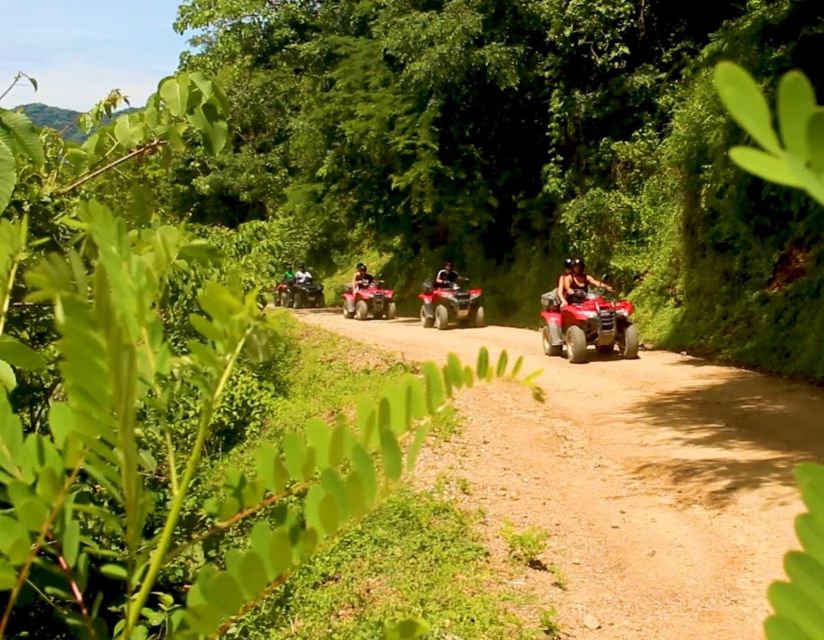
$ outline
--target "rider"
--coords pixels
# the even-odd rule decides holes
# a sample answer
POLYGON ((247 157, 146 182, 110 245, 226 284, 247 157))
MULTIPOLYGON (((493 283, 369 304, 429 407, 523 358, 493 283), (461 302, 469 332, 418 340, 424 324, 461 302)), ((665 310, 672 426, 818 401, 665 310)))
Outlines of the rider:
POLYGON ((292 266, 287 264, 285 268, 284 277, 284 282, 288 282, 292 281, 295 277, 292 266))
POLYGON ((573 302, 585 298, 589 291, 589 285, 604 289, 610 292, 614 292, 613 288, 607 284, 600 281, 586 273, 584 260, 581 258, 575 258, 572 262, 572 270, 570 274, 562 276, 563 282, 559 289, 559 294, 562 308, 573 302))
POLYGON ((312 280, 312 274, 302 265, 298 267, 298 271, 294 274, 295 280, 297 284, 303 284, 307 282, 312 280))
POLYGON ((564 287, 565 278, 571 274, 573 269, 573 258, 566 258, 564 261, 564 267, 562 272, 558 279, 557 287, 542 296, 542 301, 546 306, 557 310, 561 302, 561 292, 563 291, 564 287))
POLYGON ((435 279, 435 287, 440 288, 447 288, 457 281, 459 275, 454 270, 454 266, 452 261, 446 261, 443 266, 438 272, 435 279))
POLYGON ((367 267, 364 263, 360 262, 357 266, 355 274, 353 278, 352 288, 355 293, 363 286, 367 286, 374 281, 374 277, 368 273, 367 267))

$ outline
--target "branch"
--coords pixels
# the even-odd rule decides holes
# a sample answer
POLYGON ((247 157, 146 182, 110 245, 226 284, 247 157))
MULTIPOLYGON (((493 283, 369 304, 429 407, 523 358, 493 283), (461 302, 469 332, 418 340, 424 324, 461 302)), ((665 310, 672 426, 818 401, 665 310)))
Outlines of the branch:
POLYGON ((182 478, 180 482, 179 491, 173 498, 160 538, 138 592, 129 604, 124 634, 128 639, 134 630, 143 609, 163 565, 180 515, 188 488, 195 474, 201 458, 204 445, 214 411, 219 404, 230 375, 247 339, 253 330, 250 326, 227 359, 224 369, 201 414, 197 435, 182 478))
POLYGON ((228 529, 245 519, 286 498, 308 489, 309 483, 304 482, 294 485, 284 492, 270 496, 253 506, 239 512, 227 520, 216 523, 210 528, 200 533, 189 540, 175 547, 167 556, 167 561, 169 561, 191 546, 200 542, 217 533, 228 529))
POLYGON ((137 156, 154 153, 167 142, 160 140, 154 140, 138 147, 129 153, 115 160, 104 166, 85 174, 70 184, 57 190, 56 195, 64 195, 74 190, 89 181, 137 156))
POLYGON ((84 601, 82 592, 79 586, 75 580, 70 566, 62 555, 58 553, 57 556, 58 563, 70 587, 73 596, 77 604, 91 640, 97 640, 97 634, 87 608, 84 601))
POLYGON ((15 604, 23 585, 27 578, 32 565, 49 532, 54 521, 61 509, 70 488, 76 479, 84 458, 81 455, 70 475, 66 480, 60 493, 57 497, 53 506, 42 526, 37 539, 31 549, 21 569, 16 582, 9 596, 0 625, 0 638, 3 638, 15 604))

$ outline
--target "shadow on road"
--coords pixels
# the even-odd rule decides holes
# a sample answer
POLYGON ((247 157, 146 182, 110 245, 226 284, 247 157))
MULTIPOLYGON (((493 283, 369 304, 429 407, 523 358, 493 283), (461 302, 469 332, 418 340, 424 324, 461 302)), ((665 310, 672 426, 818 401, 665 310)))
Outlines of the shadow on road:
POLYGON ((794 465, 803 461, 824 461, 824 395, 820 390, 741 370, 711 367, 697 360, 675 363, 669 366, 692 366, 696 371, 683 378, 688 386, 651 395, 630 409, 638 418, 676 431, 675 441, 685 446, 684 458, 666 462, 640 465, 635 471, 640 476, 667 474, 677 484, 702 489, 706 506, 721 505, 733 498, 738 491, 770 485, 790 486, 795 484, 792 472, 794 465))

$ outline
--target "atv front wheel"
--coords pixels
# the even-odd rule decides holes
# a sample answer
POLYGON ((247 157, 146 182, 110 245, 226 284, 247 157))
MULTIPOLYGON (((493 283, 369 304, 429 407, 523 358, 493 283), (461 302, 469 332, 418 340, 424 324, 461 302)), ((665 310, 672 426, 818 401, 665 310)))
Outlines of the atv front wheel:
POLYGON ((355 315, 356 319, 362 321, 367 319, 369 310, 366 302, 362 300, 357 302, 356 307, 355 315))
POLYGON ((435 310, 435 314, 434 325, 436 329, 440 330, 444 330, 448 329, 449 323, 449 315, 448 311, 446 307, 442 305, 438 305, 435 310))
POLYGON ((565 338, 567 346, 567 356, 570 363, 582 363, 586 362, 586 336, 583 330, 576 325, 572 325, 567 329, 565 338))
POLYGON ((293 308, 300 309, 304 307, 304 299, 303 301, 304 296, 300 293, 295 293, 293 299, 293 308))
POLYGON ((386 315, 386 319, 391 320, 395 320, 397 313, 396 306, 396 302, 390 302, 387 307, 386 315))
POLYGON ((474 326, 478 328, 482 328, 486 326, 485 315, 484 309, 481 305, 476 311, 473 321, 474 326))
POLYGON ((354 311, 350 311, 347 307, 346 302, 344 302, 343 311, 343 315, 345 319, 353 319, 355 315, 354 311))
POLYGON ((421 324, 423 328, 432 328, 434 325, 434 318, 427 316, 425 308, 422 304, 420 311, 420 316, 421 324))
POLYGON ((629 324, 621 334, 619 334, 617 341, 620 354, 623 359, 637 359, 640 340, 638 330, 634 324, 629 324))

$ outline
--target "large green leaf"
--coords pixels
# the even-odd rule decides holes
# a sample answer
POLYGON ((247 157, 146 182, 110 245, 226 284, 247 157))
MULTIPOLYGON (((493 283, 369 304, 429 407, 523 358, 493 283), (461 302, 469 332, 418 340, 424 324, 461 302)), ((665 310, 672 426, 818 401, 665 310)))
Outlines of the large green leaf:
POLYGON ((824 108, 817 108, 810 112, 805 120, 806 128, 804 132, 805 136, 805 147, 811 168, 818 173, 824 172, 824 108))
POLYGON ((0 214, 4 211, 8 205, 15 187, 17 179, 16 167, 14 157, 7 145, 0 141, 0 214))
POLYGON ((46 365, 44 358, 37 352, 13 338, 9 336, 4 335, 0 337, 0 359, 1 359, 16 367, 26 370, 36 370, 43 369, 46 365))
POLYGON ((0 127, 13 141, 12 151, 28 157, 37 167, 42 166, 45 160, 43 147, 37 127, 22 113, 9 111, 0 109, 0 127))
POLYGON ((722 102, 733 118, 743 128, 766 150, 772 153, 779 153, 780 145, 772 125, 771 114, 766 100, 761 90, 751 75, 738 65, 726 61, 718 64, 715 69, 715 84, 722 102))
POLYGON ((798 71, 791 71, 783 76, 779 84, 777 106, 778 119, 782 140, 787 151, 797 155, 805 162, 807 156, 807 122, 816 106, 814 90, 810 82, 804 74, 798 71))
POLYGON ((199 108, 194 110, 189 117, 190 122, 201 134, 205 148, 210 154, 215 155, 219 154, 225 146, 228 140, 228 126, 225 120, 222 119, 216 107, 210 103, 206 103, 199 108))
POLYGON ((802 187, 802 182, 784 158, 777 157, 754 148, 742 146, 736 146, 729 150, 730 158, 740 167, 752 174, 775 183, 798 188, 802 187))
POLYGON ((190 79, 184 74, 178 75, 180 76, 167 78, 161 81, 159 88, 159 95, 163 102, 172 114, 177 117, 182 117, 186 116, 189 110, 190 84, 190 79))

